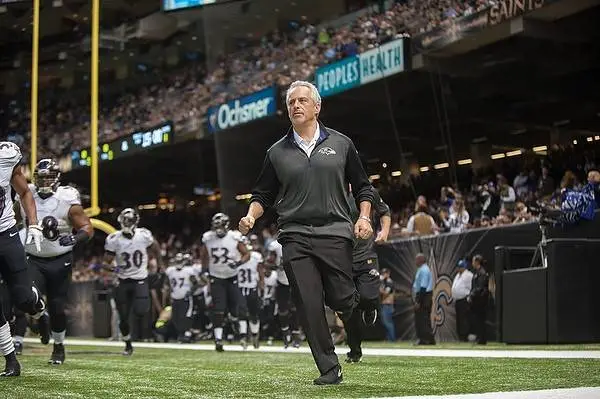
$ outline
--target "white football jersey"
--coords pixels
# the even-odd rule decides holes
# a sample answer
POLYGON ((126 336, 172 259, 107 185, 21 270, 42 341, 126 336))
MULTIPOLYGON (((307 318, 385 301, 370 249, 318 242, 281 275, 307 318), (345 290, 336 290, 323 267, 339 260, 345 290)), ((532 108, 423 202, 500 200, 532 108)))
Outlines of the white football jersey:
POLYGON ((238 277, 237 281, 240 288, 256 289, 258 284, 259 278, 259 266, 263 261, 263 257, 260 253, 255 251, 251 251, 250 255, 250 259, 245 263, 238 267, 238 277))
POLYGON ((279 284, 289 286, 289 281, 285 272, 283 268, 282 255, 282 246, 276 239, 269 244, 268 251, 276 253, 275 262, 277 269, 277 278, 279 284))
POLYGON ((242 240, 241 232, 229 230, 223 238, 218 237, 216 233, 212 230, 204 233, 202 241, 208 251, 209 259, 209 274, 214 277, 222 279, 234 278, 237 274, 237 269, 234 269, 229 266, 230 261, 240 261, 241 255, 238 249, 238 245, 242 240))
POLYGON ((16 223, 15 215, 13 207, 11 182, 14 169, 20 162, 22 158, 21 152, 18 146, 11 142, 0 142, 0 232, 4 232, 14 226, 16 223))
MULTIPOLYGON (((39 257, 53 257, 65 254, 73 250, 73 246, 61 246, 58 241, 59 237, 72 233, 72 226, 69 217, 69 211, 72 205, 81 205, 80 199, 80 195, 77 189, 69 186, 64 186, 58 187, 55 193, 46 199, 41 198, 37 192, 35 186, 30 183, 29 188, 36 204, 38 221, 41 223, 46 216, 51 216, 57 219, 59 235, 53 241, 45 237, 41 244, 41 251, 38 252, 33 242, 25 246, 25 250, 27 254, 39 257)), ((23 228, 20 232, 22 242, 26 242, 27 229, 23 228)), ((25 215, 25 211, 20 201, 21 215, 25 215)))
POLYGON ((141 280, 147 278, 148 274, 148 259, 149 257, 147 248, 153 244, 154 240, 152 233, 147 229, 137 227, 132 238, 128 238, 120 231, 111 234, 106 238, 105 247, 105 251, 115 254, 117 269, 117 276, 121 279, 128 279, 141 280))
POLYGON ((169 266, 165 272, 168 278, 170 287, 171 297, 172 300, 180 300, 191 294, 192 287, 191 276, 197 277, 198 279, 202 272, 202 268, 199 266, 194 265, 190 266, 186 266, 179 269, 174 266, 169 266))
POLYGON ((278 284, 278 277, 277 273, 271 273, 269 277, 265 276, 264 279, 264 284, 263 299, 266 300, 273 299, 274 297, 276 288, 278 284))

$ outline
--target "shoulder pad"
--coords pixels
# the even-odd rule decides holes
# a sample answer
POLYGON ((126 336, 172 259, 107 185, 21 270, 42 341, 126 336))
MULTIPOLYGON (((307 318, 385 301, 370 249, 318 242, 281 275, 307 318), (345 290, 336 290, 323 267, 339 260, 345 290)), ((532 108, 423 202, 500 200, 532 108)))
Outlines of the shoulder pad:
POLYGON ((259 263, 262 263, 263 261, 263 255, 256 251, 252 251, 251 256, 255 258, 259 263))
POLYGON ((119 231, 112 233, 107 236, 106 241, 112 241, 116 240, 119 236, 119 231))
POLYGON ((206 243, 211 240, 214 239, 215 235, 215 234, 213 231, 209 230, 204 233, 202 237, 202 242, 205 243, 206 243))
POLYGON ((146 228, 140 227, 138 227, 136 231, 138 233, 139 233, 145 237, 154 239, 152 234, 151 231, 146 228))
POLYGON ((56 195, 62 200, 72 203, 73 202, 80 203, 80 194, 76 188, 69 186, 61 186, 57 188, 57 190, 56 195))
POLYGON ((22 158, 21 150, 15 143, 7 141, 2 141, 4 142, 0 142, 0 159, 7 160, 12 160, 15 165, 19 163, 22 158))
POLYGON ((230 230, 228 233, 231 237, 237 241, 242 241, 242 236, 241 232, 240 232, 236 230, 230 230))

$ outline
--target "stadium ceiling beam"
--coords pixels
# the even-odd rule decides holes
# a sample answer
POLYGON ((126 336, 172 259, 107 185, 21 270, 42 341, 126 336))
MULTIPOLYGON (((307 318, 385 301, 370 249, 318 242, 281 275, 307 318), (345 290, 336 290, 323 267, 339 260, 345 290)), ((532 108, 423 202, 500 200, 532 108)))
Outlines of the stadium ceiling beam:
POLYGON ((542 21, 525 19, 521 18, 513 22, 514 29, 522 31, 521 35, 530 38, 542 40, 547 40, 559 43, 591 43, 596 42, 597 38, 584 32, 573 29, 569 29, 558 24, 542 21))
POLYGON ((421 54, 415 54, 412 59, 412 70, 433 73, 440 73, 446 75, 462 77, 478 77, 483 75, 483 71, 479 68, 474 66, 472 62, 468 60, 453 58, 444 58, 421 54))

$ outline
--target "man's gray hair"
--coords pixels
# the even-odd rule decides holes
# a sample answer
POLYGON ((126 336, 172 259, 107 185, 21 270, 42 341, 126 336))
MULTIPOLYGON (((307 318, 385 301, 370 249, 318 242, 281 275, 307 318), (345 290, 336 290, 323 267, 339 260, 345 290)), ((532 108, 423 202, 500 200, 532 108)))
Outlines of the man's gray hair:
POLYGON ((298 80, 291 83, 289 87, 286 92, 286 105, 288 104, 289 98, 291 92, 294 88, 303 86, 309 88, 311 93, 311 97, 314 102, 321 105, 321 97, 318 90, 315 85, 307 81, 302 81, 298 80))
POLYGON ((427 259, 424 253, 417 253, 417 256, 416 254, 415 259, 422 258, 425 260, 427 259))

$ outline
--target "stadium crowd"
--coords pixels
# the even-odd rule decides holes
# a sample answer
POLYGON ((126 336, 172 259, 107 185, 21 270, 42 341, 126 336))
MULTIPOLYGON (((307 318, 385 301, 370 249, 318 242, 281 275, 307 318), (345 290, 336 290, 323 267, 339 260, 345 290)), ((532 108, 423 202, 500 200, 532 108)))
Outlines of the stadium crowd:
MULTIPOLYGON (((207 71, 204 63, 186 60, 179 67, 169 70, 150 70, 137 85, 130 82, 121 90, 102 90, 99 123, 100 141, 110 141, 139 129, 151 127, 165 120, 172 120, 176 125, 192 118, 201 119, 209 107, 259 90, 274 84, 285 86, 297 79, 309 80, 319 66, 355 54, 363 52, 378 45, 404 36, 422 33, 489 6, 493 0, 396 0, 389 9, 379 12, 372 11, 349 24, 335 28, 322 24, 318 27, 306 21, 287 32, 276 30, 262 37, 259 42, 218 58, 214 68, 207 71)), ((71 150, 89 147, 89 110, 86 91, 80 91, 79 95, 71 89, 53 87, 41 92, 40 100, 39 130, 42 156, 66 156, 71 150)), ((13 141, 22 147, 24 154, 29 153, 30 118, 27 89, 21 98, 0 98, 0 137, 13 141)), ((135 82, 133 75, 130 80, 135 82)))

